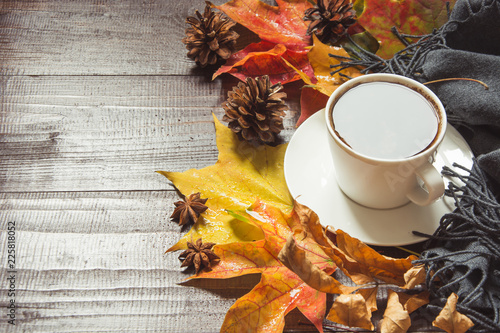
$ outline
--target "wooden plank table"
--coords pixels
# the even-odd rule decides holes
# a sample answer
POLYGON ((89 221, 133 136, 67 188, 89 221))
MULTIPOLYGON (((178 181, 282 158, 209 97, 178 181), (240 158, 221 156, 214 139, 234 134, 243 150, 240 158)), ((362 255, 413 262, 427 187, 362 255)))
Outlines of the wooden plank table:
MULTIPOLYGON (((180 266, 176 254, 164 254, 182 235, 181 227, 168 219, 179 196, 155 170, 181 171, 213 164, 217 158, 212 112, 221 120, 223 111, 220 105, 237 80, 226 75, 211 82, 211 71, 198 69, 188 57, 181 40, 184 36, 185 18, 204 8, 204 1, 144 0, 95 0, 91 1, 43 0, 34 1, 2 0, 0 7, 0 249, 2 263, 0 267, 0 332, 53 332, 118 331, 218 332, 228 308, 258 282, 258 275, 226 281, 204 281, 182 285, 177 284, 188 276, 180 266), (9 285, 8 241, 10 222, 15 222, 15 327, 6 323, 9 285)), ((299 114, 299 83, 286 86, 290 110, 287 114, 282 138, 289 141, 299 114)), ((315 331, 297 310, 287 317, 286 331, 315 331)))

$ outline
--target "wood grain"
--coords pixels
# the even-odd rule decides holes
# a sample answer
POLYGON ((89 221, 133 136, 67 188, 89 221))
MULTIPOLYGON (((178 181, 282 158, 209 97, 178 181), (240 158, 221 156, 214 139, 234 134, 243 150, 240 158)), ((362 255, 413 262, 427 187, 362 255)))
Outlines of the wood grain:
POLYGON ((84 1, 11 1, 3 0, 1 5, 0 30, 2 45, 0 49, 0 58, 6 60, 1 63, 0 73, 11 75, 132 75, 159 74, 188 75, 193 69, 192 63, 185 55, 186 51, 181 41, 186 27, 184 20, 189 15, 193 15, 195 9, 203 9, 205 3, 190 1, 157 1, 153 0, 135 1, 118 1, 106 0, 84 1))
MULTIPOLYGON (((16 300, 19 311, 17 328, 35 332, 59 332, 78 331, 83 327, 88 331, 112 331, 118 328, 128 331, 147 331, 151 328, 168 328, 168 331, 189 332, 196 330, 207 332, 216 332, 222 323, 225 314, 234 301, 250 290, 258 281, 258 277, 254 276, 228 281, 195 281, 183 286, 177 284, 194 272, 180 268, 176 253, 163 254, 165 250, 176 242, 182 232, 181 228, 168 218, 178 197, 174 191, 104 192, 55 192, 1 193, 0 199, 2 214, 0 218, 0 230, 7 230, 7 221, 16 221, 16 239, 18 258, 17 274, 18 290, 16 300), (193 312, 201 319, 193 324, 193 312)), ((4 250, 7 246, 7 233, 0 234, 0 247, 4 250)), ((3 278, 0 284, 2 292, 8 288, 3 278)), ((8 276, 6 267, 0 270, 2 277, 8 276)), ((295 319, 301 315, 295 313, 295 319)))
MULTIPOLYGON (((160 190, 165 188, 165 180, 153 171, 159 170, 182 171, 188 168, 200 168, 214 163, 217 159, 212 112, 221 120, 223 112, 221 104, 235 80, 231 78, 223 84, 221 80, 210 82, 199 76, 57 76, 30 77, 26 76, 7 76, 2 82, 3 97, 1 102, 0 125, 1 140, 0 185, 4 191, 160 190)), ((291 136, 297 112, 292 110, 284 121, 288 129, 281 134, 285 139, 291 136)), ((297 110, 298 102, 291 96, 291 106, 297 110)))
MULTIPOLYGON (((16 303, 18 307, 17 328, 33 332, 112 331, 118 329, 128 331, 148 331, 153 330, 183 332, 201 331, 206 332, 217 332, 227 311, 234 301, 250 290, 258 281, 258 276, 251 276, 227 281, 209 280, 193 281, 184 286, 178 284, 194 272, 180 268, 176 253, 164 254, 165 250, 176 242, 182 232, 178 225, 167 218, 173 207, 172 201, 179 199, 174 191, 121 192, 59 192, 1 193, 0 238, 0 249, 7 249, 7 221, 16 221, 17 266, 16 271, 17 290, 16 303), (193 315, 200 319, 193 324, 193 315)), ((0 289, 3 293, 8 289, 6 278, 9 274, 4 265, 0 270, 0 289)), ((289 319, 295 318, 295 327, 301 315, 295 312, 289 319)), ((7 305, 2 297, 1 306, 7 305)))

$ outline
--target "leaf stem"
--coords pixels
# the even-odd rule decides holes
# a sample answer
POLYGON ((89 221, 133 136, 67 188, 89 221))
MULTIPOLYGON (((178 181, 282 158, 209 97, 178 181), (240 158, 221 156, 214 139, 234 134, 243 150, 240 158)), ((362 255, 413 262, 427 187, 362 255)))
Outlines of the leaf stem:
POLYGON ((470 81, 478 83, 482 85, 485 89, 485 90, 489 90, 489 86, 483 82, 479 80, 468 78, 442 78, 444 79, 440 79, 429 81, 422 84, 426 85, 429 84, 442 82, 447 81, 462 80, 466 81, 470 81))

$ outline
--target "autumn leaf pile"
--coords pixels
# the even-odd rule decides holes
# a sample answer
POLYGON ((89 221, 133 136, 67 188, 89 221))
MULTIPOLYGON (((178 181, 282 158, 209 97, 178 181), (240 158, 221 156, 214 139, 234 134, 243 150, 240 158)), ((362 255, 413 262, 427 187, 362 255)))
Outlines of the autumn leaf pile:
MULTIPOLYGON (((227 313, 220 332, 278 332, 284 330, 286 314, 297 308, 321 333, 326 319, 343 326, 374 330, 373 312, 378 311, 377 295, 387 292, 383 319, 375 325, 380 332, 406 332, 411 326, 411 313, 429 302, 424 284, 426 273, 423 266, 413 266, 414 254, 402 259, 385 256, 339 229, 325 230, 314 212, 291 197, 285 182, 283 164, 287 144, 272 146, 258 146, 239 140, 237 135, 218 121, 214 115, 219 156, 215 164, 199 170, 191 169, 184 172, 159 171, 188 199, 195 195, 204 204, 202 208, 188 216, 190 200, 176 204, 178 212, 174 216, 194 223, 189 231, 166 252, 185 250, 183 266, 189 266, 197 255, 196 273, 190 279, 228 279, 250 274, 261 274, 260 282, 248 293, 237 300, 227 313), (327 309, 327 297, 330 293, 334 299, 332 306, 327 309)), ((300 80, 305 83, 301 93, 301 114, 297 126, 324 106, 329 95, 348 78, 362 75, 358 69, 350 68, 331 76, 331 66, 339 63, 338 58, 350 56, 342 47, 349 43, 369 47, 383 58, 388 58, 405 46, 390 32, 392 27, 411 35, 423 35, 442 25, 446 20, 446 0, 430 0, 423 4, 418 0, 393 1, 379 0, 357 0, 352 4, 356 14, 356 24, 347 30, 352 39, 341 38, 335 45, 323 44, 314 33, 308 34, 308 23, 304 18, 304 12, 312 13, 315 0, 276 0, 277 7, 256 0, 232 0, 219 6, 207 2, 206 15, 212 10, 218 10, 256 35, 258 40, 241 48, 228 57, 224 52, 225 63, 215 70, 213 78, 229 73, 242 81, 266 75, 272 85, 300 80)), ((452 294, 443 310, 432 324, 448 332, 464 332, 474 324, 456 310, 457 296, 452 294)), ((217 24, 208 19, 204 24, 200 13, 198 19, 189 21, 199 30, 190 30, 194 40, 201 36, 201 23, 208 29, 217 24)), ((219 46, 210 50, 220 55, 221 41, 212 36, 209 43, 219 46)), ((228 30, 233 24, 221 20, 226 29, 224 35, 237 36, 228 30)))
MULTIPOLYGON (((325 230, 321 225, 317 215, 307 207, 295 202, 291 197, 286 186, 283 171, 283 159, 287 143, 275 147, 263 146, 256 147, 238 140, 237 136, 214 117, 219 158, 215 164, 198 170, 193 169, 182 172, 159 172, 170 180, 184 194, 197 193, 210 200, 206 201, 207 208, 192 227, 167 253, 186 248, 186 243, 202 238, 204 242, 216 243, 212 250, 219 260, 189 279, 224 279, 257 273, 261 274, 260 282, 247 294, 238 299, 228 311, 220 332, 239 332, 246 331, 259 332, 282 331, 285 324, 285 316, 296 307, 322 333, 324 318, 342 325, 373 330, 372 312, 377 311, 376 295, 380 285, 388 289, 387 306, 379 326, 383 332, 405 332, 411 325, 410 313, 428 302, 427 293, 421 285, 425 278, 424 267, 414 267, 411 262, 418 257, 412 256, 401 259, 391 258, 380 254, 370 247, 340 230, 325 230), (333 305, 327 310, 327 294, 337 295, 333 305)), ((453 295, 441 314, 433 324, 450 332, 463 332, 473 325, 469 319, 457 312, 454 306, 456 300, 453 295)))

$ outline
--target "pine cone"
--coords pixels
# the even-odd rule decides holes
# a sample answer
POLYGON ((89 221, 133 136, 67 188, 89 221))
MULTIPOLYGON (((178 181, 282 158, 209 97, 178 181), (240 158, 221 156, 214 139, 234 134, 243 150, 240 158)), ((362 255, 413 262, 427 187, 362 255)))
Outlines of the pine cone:
POLYGON ((316 5, 312 8, 306 10, 304 20, 307 21, 311 21, 308 27, 307 34, 309 35, 315 33, 319 40, 325 43, 334 44, 344 36, 347 34, 348 27, 354 24, 357 20, 353 5, 350 0, 318 0, 316 5))
POLYGON ((234 46, 239 35, 231 29, 236 23, 221 13, 213 13, 210 4, 207 0, 203 16, 196 10, 196 17, 191 16, 186 19, 186 23, 192 25, 186 29, 186 37, 182 40, 188 50, 187 56, 195 61, 200 67, 206 67, 208 63, 211 65, 216 64, 219 59, 228 59, 234 51, 234 46))
POLYGON ((246 83, 240 82, 229 92, 227 101, 222 104, 225 111, 223 120, 229 122, 228 126, 233 132, 237 134, 240 140, 245 140, 251 143, 256 144, 264 143, 269 144, 274 143, 278 134, 283 130, 283 116, 288 108, 282 99, 288 96, 283 92, 279 92, 282 88, 281 82, 271 86, 269 77, 266 75, 255 79, 248 77, 246 83))

